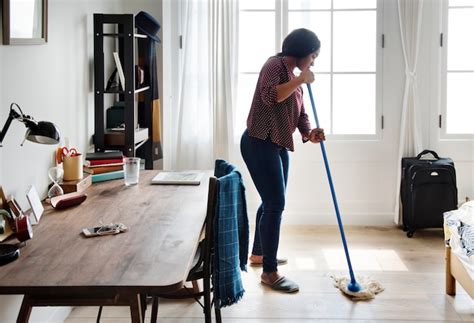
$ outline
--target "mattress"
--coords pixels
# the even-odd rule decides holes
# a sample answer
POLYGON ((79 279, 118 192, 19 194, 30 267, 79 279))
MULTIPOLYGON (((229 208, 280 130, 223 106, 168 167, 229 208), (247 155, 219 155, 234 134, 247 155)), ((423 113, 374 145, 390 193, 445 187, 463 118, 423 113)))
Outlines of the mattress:
POLYGON ((474 279, 474 201, 465 202, 458 210, 449 211, 444 213, 444 220, 445 242, 451 247, 451 251, 457 256, 468 273, 471 279, 474 279))

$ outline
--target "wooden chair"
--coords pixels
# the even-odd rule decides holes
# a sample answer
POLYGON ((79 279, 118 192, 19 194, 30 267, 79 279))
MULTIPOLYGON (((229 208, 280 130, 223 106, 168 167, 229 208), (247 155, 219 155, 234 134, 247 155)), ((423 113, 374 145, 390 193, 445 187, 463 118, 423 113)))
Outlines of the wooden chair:
MULTIPOLYGON (((185 286, 183 290, 179 293, 152 295, 152 305, 151 322, 157 322, 159 298, 177 299, 194 298, 200 305, 203 309, 206 323, 211 323, 212 309, 214 301, 211 297, 213 290, 211 282, 211 278, 213 265, 214 247, 214 239, 213 234, 214 220, 217 204, 217 196, 219 188, 219 182, 215 177, 211 177, 209 183, 209 188, 207 209, 207 213, 204 225, 204 237, 198 247, 193 265, 187 278, 187 282, 192 282, 193 286, 192 289, 185 286), (201 279, 203 283, 203 291, 199 290, 197 283, 201 279), (204 305, 199 299, 204 296, 204 305)), ((214 306, 216 322, 220 323, 222 321, 219 307, 214 306)))

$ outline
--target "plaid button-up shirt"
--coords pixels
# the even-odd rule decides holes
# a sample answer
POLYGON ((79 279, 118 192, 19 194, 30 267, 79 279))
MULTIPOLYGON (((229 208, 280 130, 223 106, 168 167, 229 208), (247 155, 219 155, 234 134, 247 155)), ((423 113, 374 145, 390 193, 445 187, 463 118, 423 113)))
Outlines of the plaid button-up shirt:
POLYGON ((298 128, 303 137, 303 142, 307 142, 307 137, 311 129, 311 127, 308 116, 305 111, 303 101, 303 92, 302 87, 298 87, 296 91, 283 101, 278 104, 276 86, 287 82, 296 77, 283 58, 279 56, 274 56, 269 58, 262 68, 260 73, 249 114, 247 120, 247 127, 249 136, 264 140, 269 136, 272 142, 289 150, 294 151, 293 133, 298 128))

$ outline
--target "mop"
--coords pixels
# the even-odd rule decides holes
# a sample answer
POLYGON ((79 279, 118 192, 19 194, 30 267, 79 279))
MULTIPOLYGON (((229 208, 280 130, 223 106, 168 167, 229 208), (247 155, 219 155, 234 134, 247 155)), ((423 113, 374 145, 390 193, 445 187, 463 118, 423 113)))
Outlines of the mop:
MULTIPOLYGON (((350 278, 342 276, 340 277, 334 275, 330 275, 333 280, 335 287, 340 289, 343 292, 348 295, 354 300, 366 300, 373 299, 375 295, 383 291, 384 289, 379 282, 372 280, 367 277, 362 277, 358 276, 359 282, 357 282, 353 271, 343 227, 335 191, 330 170, 325 148, 324 141, 321 141, 320 144, 331 193, 336 214, 341 237, 349 270, 350 278)), ((308 91, 317 128, 320 128, 312 92, 310 84, 307 84, 308 91)))

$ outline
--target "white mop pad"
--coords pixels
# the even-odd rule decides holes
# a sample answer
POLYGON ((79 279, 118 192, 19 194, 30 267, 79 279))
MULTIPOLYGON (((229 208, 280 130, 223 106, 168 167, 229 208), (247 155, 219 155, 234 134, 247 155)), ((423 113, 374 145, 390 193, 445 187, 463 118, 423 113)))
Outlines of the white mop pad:
POLYGON ((352 298, 352 300, 367 300, 374 299, 375 295, 383 291, 384 287, 378 282, 367 277, 359 276, 356 277, 357 283, 361 286, 361 290, 357 292, 350 291, 347 287, 350 282, 350 278, 343 276, 330 275, 334 282, 334 286, 352 298))

